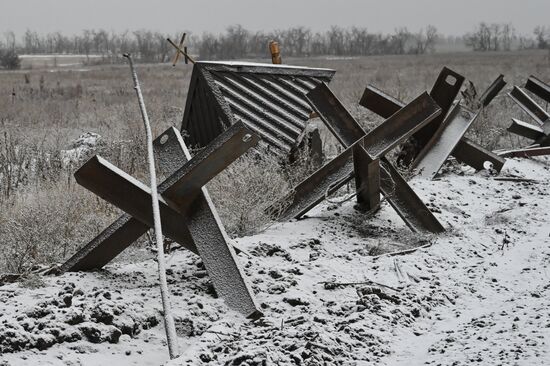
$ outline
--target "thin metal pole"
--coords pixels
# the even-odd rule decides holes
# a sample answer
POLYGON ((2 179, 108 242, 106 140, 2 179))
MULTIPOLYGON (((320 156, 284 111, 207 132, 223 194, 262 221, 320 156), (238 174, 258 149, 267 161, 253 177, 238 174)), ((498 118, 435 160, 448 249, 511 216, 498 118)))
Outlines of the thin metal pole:
POLYGON ((157 181, 153 151, 153 140, 149 120, 134 65, 130 54, 123 54, 129 61, 133 80, 146 132, 148 161, 150 178, 151 193, 155 235, 157 246, 157 257, 161 295, 164 312, 164 320, 170 359, 176 358, 179 354, 175 325, 171 310, 170 300, 166 276, 166 270, 164 254, 164 246, 158 199, 158 194, 156 182, 157 181))

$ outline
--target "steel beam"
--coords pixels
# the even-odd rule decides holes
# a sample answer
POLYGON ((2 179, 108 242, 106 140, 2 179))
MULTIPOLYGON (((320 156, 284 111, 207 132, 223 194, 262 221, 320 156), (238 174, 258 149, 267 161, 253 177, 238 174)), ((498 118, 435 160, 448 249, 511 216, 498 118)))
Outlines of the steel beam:
MULTIPOLYGON (((463 137, 458 143, 452 153, 455 158, 477 170, 484 170, 484 164, 487 160, 492 163, 495 170, 499 173, 504 164, 505 160, 497 155, 470 140, 463 137)), ((360 102, 361 105, 382 117, 386 118, 394 114, 401 108, 405 106, 405 103, 385 93, 371 85, 368 85, 364 92, 360 102)))
POLYGON ((525 85, 525 88, 550 104, 550 85, 549 85, 532 75, 528 79, 525 85))
POLYGON ((550 147, 535 147, 533 148, 528 148, 512 150, 504 151, 497 153, 501 156, 510 158, 517 157, 530 157, 546 155, 550 155, 550 147))
POLYGON ((314 207, 324 200, 327 196, 332 194, 348 182, 354 177, 354 165, 352 155, 352 149, 349 148, 335 158, 330 161, 296 186, 289 195, 278 203, 270 207, 268 211, 273 216, 282 221, 294 218, 298 219, 314 207))
POLYGON ((422 94, 407 105, 400 109, 384 122, 366 134, 363 129, 349 113, 343 105, 325 84, 321 84, 306 95, 306 97, 314 109, 340 142, 345 146, 349 147, 359 139, 364 138, 363 146, 372 159, 381 157, 404 141, 417 131, 432 121, 441 114, 441 109, 427 93, 422 94))
MULTIPOLYGON (((173 127, 154 140, 154 147, 160 170, 170 177, 159 185, 159 193, 164 193, 177 181, 179 187, 183 187, 183 194, 186 190, 184 178, 187 172, 195 171, 199 161, 205 160, 207 163, 216 160, 217 164, 208 165, 202 181, 206 183, 204 177, 214 177, 213 172, 223 169, 222 159, 227 165, 238 157, 243 148, 253 146, 259 140, 255 135, 242 146, 236 142, 246 137, 249 132, 240 121, 224 132, 215 139, 212 146, 227 146, 225 151, 229 150, 230 154, 222 154, 222 157, 205 159, 214 148, 208 148, 201 150, 189 164, 182 167, 190 157, 189 153, 179 133, 173 127)), ((61 272, 72 271, 83 271, 101 268, 108 263, 148 231, 149 227, 127 214, 124 214, 59 267, 61 272)), ((192 241, 188 240, 180 244, 197 254, 197 249, 192 241)))
POLYGON ((488 106, 491 102, 507 84, 504 80, 504 75, 500 74, 493 82, 485 91, 480 97, 480 101, 483 107, 484 107, 488 106))
POLYGON ((510 132, 535 141, 545 137, 544 130, 541 128, 532 124, 524 122, 518 119, 512 118, 512 124, 506 130, 510 132))
POLYGON ((381 193, 380 186, 380 160, 378 159, 372 160, 362 144, 364 143, 356 143, 352 148, 356 189, 357 193, 357 202, 367 211, 372 211, 378 208, 380 204, 380 197, 381 193))
MULTIPOLYGON (((361 170, 353 170, 351 174, 362 174, 358 179, 360 187, 364 187, 366 183, 379 181, 380 185, 380 190, 392 206, 411 229, 415 231, 438 232, 444 231, 442 226, 397 171, 383 156, 387 151, 412 134, 407 128, 411 130, 418 130, 419 126, 424 126, 436 116, 440 109, 427 94, 421 96, 383 123, 392 126, 394 121, 399 127, 396 132, 384 126, 380 126, 367 134, 357 122, 346 110, 329 89, 321 85, 316 87, 323 90, 312 91, 307 97, 314 109, 347 150, 336 159, 342 160, 349 155, 348 150, 356 150, 352 157, 359 160, 354 161, 354 166, 363 165, 361 170), (380 166, 379 170, 371 165, 378 157, 380 166), (415 123, 409 123, 405 121, 404 116, 413 119, 415 123), (379 146, 368 146, 373 143, 379 146), (369 172, 369 167, 375 171, 369 172), (379 178, 375 177, 379 171, 379 178), (420 114, 424 119, 418 118, 420 114)), ((320 181, 323 176, 322 169, 300 184, 311 190, 318 186, 313 181, 320 181)), ((373 187, 361 198, 368 201, 371 209, 377 205, 375 195, 379 187, 373 187)), ((317 203, 321 201, 323 197, 317 196, 317 203)), ((344 165, 339 162, 338 166, 344 165)))
POLYGON ((522 90, 519 87, 515 86, 509 94, 512 99, 530 116, 538 123, 542 126, 548 121, 550 121, 550 115, 522 90))
POLYGON ((441 114, 430 123, 414 134, 413 136, 419 149, 417 153, 426 145, 439 127, 443 121, 446 115, 460 91, 462 85, 465 79, 463 76, 446 67, 444 67, 440 73, 429 94, 441 108, 441 114))
POLYGON ((456 103, 443 122, 438 130, 418 155, 412 165, 419 173, 419 176, 426 179, 433 179, 437 174, 441 167, 447 159, 463 136, 478 116, 479 114, 462 107, 460 103, 456 103))
POLYGON ((493 152, 485 149, 467 138, 463 137, 456 146, 452 153, 452 154, 457 160, 470 166, 479 171, 485 169, 485 163, 490 161, 495 171, 500 172, 505 164, 505 159, 499 156, 493 152))

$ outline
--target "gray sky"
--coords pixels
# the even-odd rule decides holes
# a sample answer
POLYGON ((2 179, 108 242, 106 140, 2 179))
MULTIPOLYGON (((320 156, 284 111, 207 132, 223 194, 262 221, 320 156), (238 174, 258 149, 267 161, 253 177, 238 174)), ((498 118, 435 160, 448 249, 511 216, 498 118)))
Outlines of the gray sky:
POLYGON ((78 33, 83 29, 93 29, 102 28, 116 31, 141 29, 142 28, 172 33, 186 29, 198 34, 206 30, 216 33, 223 31, 227 25, 240 24, 251 30, 270 30, 303 24, 315 30, 325 30, 331 25, 367 27, 371 31, 392 32, 396 27, 405 26, 414 32, 427 24, 434 24, 442 34, 462 35, 481 21, 494 22, 512 22, 521 34, 531 34, 535 25, 550 25, 550 0, 376 0, 274 0, 270 1, 252 0, 178 0, 145 1, 141 0, 0 0, 0 33, 12 29, 19 37, 27 28, 41 32, 61 31, 66 34, 78 33))

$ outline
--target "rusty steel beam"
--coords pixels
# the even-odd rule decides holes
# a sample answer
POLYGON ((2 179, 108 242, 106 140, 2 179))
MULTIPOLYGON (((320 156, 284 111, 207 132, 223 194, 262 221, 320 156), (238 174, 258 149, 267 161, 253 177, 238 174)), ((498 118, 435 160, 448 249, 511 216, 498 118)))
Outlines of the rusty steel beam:
POLYGON ((380 116, 386 119, 398 111, 405 106, 405 103, 395 98, 375 87, 369 84, 365 89, 363 94, 360 100, 359 104, 380 116))
POLYGON ((427 93, 422 94, 407 105, 400 109, 384 122, 367 134, 332 92, 325 84, 321 84, 305 96, 326 125, 343 145, 349 147, 359 139, 364 138, 363 145, 372 160, 381 157, 411 136, 414 133, 440 115, 441 109, 427 93))
POLYGON ((382 192, 390 204, 411 230, 415 232, 420 232, 441 233, 446 231, 437 219, 394 167, 385 157, 380 160, 381 168, 381 175, 380 179, 382 192))
POLYGON ((539 147, 519 149, 499 152, 498 154, 503 157, 513 158, 514 157, 532 157, 537 156, 550 155, 550 147, 546 146, 547 147, 539 147))
POLYGON ((491 102, 507 84, 504 80, 504 75, 500 74, 493 82, 485 91, 480 97, 480 101, 483 107, 484 107, 488 106, 491 102))
POLYGON ((352 146, 354 168, 355 182, 357 194, 357 202, 367 211, 372 211, 376 209, 380 206, 380 197, 381 193, 380 186, 380 159, 374 159, 373 161, 363 146, 363 143, 357 143, 352 146))
MULTIPOLYGON (((492 163, 495 170, 499 172, 502 168, 505 161, 497 155, 463 136, 451 154, 460 161, 478 170, 484 169, 484 164, 487 160, 492 163)), ((405 106, 405 103, 389 95, 370 85, 365 90, 362 98, 360 104, 375 113, 385 118, 395 113, 401 108, 405 106)))
POLYGON ((522 90, 518 87, 514 86, 512 90, 509 94, 512 99, 532 118, 540 125, 543 126, 546 122, 550 121, 550 115, 522 90))
POLYGON ((499 156, 493 152, 485 149, 467 138, 463 137, 456 146, 453 151, 452 154, 457 160, 470 166, 479 171, 480 170, 486 169, 485 163, 489 161, 492 165, 492 168, 497 172, 501 171, 505 163, 505 159, 499 156), (481 155, 480 151, 484 152, 481 155))
MULTIPOLYGON (((108 263, 148 231, 149 227, 127 214, 124 214, 59 267, 61 272, 72 271, 83 271, 101 268, 108 263)), ((203 149, 189 164, 182 167, 188 160, 189 154, 179 133, 175 129, 171 128, 154 141, 154 147, 160 170, 170 177, 159 185, 159 193, 164 193, 177 182, 179 187, 184 186, 186 173, 196 170, 197 161, 201 161, 214 150, 210 148, 203 149), (174 136, 166 143, 161 143, 166 138, 162 136, 174 136), (182 177, 182 182, 177 181, 182 177)), ((212 146, 224 146, 229 143, 226 149, 234 153, 224 154, 215 161, 219 163, 211 164, 212 158, 207 161, 208 174, 203 175, 203 183, 206 176, 213 177, 213 170, 223 169, 222 161, 228 165, 232 161, 240 156, 240 148, 235 148, 236 142, 243 139, 247 134, 247 130, 242 123, 237 123, 216 138, 212 146)), ((197 254, 198 252, 192 240, 188 238, 182 245, 197 254)), ((252 147, 259 139, 255 136, 243 146, 252 147)))
POLYGON ((536 77, 531 75, 528 79, 525 85, 525 88, 550 104, 550 86, 536 77))
POLYGON ((352 149, 349 148, 320 168, 303 181, 296 186, 289 195, 279 202, 268 209, 268 212, 273 216, 282 221, 294 218, 298 219, 314 207, 324 200, 327 196, 332 194, 348 182, 354 177, 354 165, 352 153, 352 149))
POLYGON ((436 133, 419 154, 411 166, 419 172, 418 176, 427 179, 433 179, 437 174, 441 167, 447 159, 463 136, 478 116, 480 114, 469 110, 457 103, 451 110, 436 133))
POLYGON ((441 114, 431 122, 413 135, 414 138, 419 149, 417 153, 426 145, 439 127, 443 121, 446 115, 460 91, 462 85, 465 79, 463 76, 446 67, 444 67, 440 73, 429 94, 441 108, 441 114))
POLYGON ((532 124, 524 122, 518 119, 512 118, 512 124, 507 128, 507 132, 508 131, 515 134, 535 141, 545 137, 544 130, 541 128, 532 124))

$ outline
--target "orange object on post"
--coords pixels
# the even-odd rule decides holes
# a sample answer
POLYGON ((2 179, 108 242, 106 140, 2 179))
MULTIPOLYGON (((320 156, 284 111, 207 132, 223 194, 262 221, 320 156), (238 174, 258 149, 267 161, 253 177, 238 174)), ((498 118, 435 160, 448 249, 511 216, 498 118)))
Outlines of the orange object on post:
POLYGON ((282 59, 280 54, 280 50, 278 42, 272 40, 272 41, 269 42, 269 47, 272 58, 272 63, 275 64, 282 64, 282 59))

